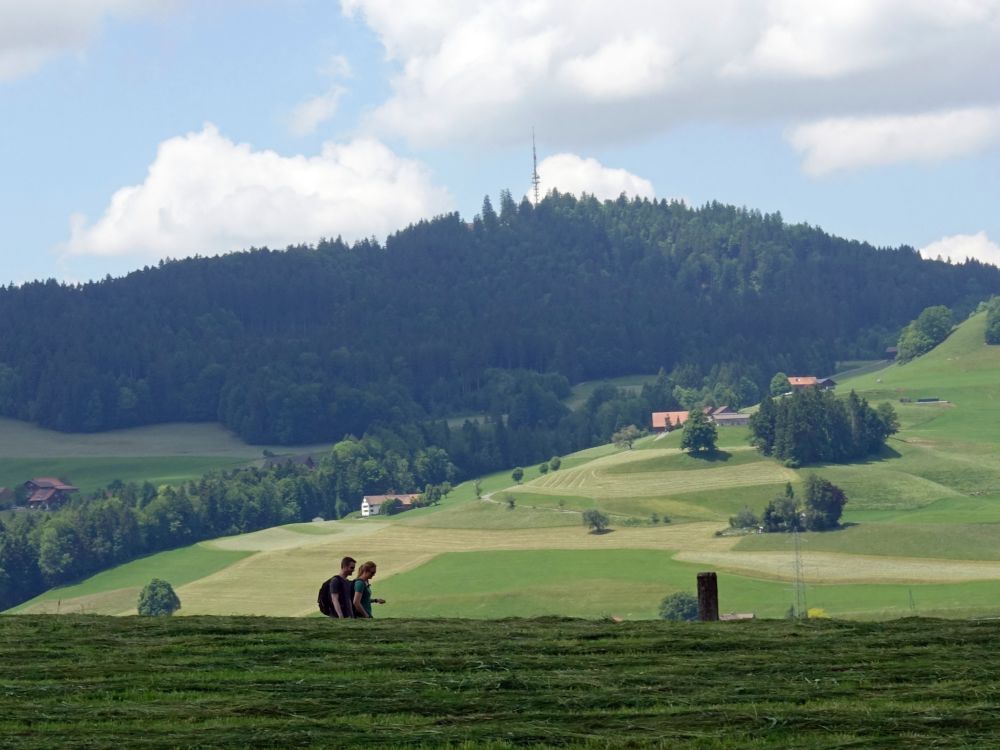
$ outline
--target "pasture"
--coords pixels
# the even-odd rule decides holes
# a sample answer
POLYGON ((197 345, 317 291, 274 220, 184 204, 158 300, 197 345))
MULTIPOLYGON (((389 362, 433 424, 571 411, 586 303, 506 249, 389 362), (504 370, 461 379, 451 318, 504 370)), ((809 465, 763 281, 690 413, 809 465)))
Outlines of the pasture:
POLYGON ((482 621, 457 620, 378 622, 264 618, 66 618, 0 617, 0 657, 4 665, 4 690, 0 691, 0 731, 6 748, 96 747, 201 748, 249 747, 665 747, 680 749, 990 747, 1000 733, 1000 687, 994 677, 1000 667, 1000 625, 995 622, 961 622, 911 619, 878 624, 829 621, 712 623, 616 622, 559 619, 482 621))
POLYGON ((180 483, 198 478, 211 470, 235 468, 262 459, 264 450, 279 454, 326 451, 330 446, 299 446, 292 450, 285 446, 253 446, 245 443, 220 425, 205 423, 179 423, 148 426, 89 434, 61 433, 11 419, 0 418, 0 487, 14 487, 35 476, 57 476, 72 483, 87 494, 105 487, 114 480, 141 482, 149 481, 155 485, 180 483))

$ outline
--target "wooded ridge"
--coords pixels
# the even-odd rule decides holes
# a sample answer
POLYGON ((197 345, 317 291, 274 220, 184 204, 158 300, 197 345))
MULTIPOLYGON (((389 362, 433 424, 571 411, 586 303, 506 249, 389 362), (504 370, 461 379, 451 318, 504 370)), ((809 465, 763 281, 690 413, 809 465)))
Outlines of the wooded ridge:
POLYGON ((65 431, 92 431, 169 421, 219 421, 250 442, 305 443, 363 434, 374 424, 419 424, 463 409, 510 414, 520 393, 508 387, 516 370, 555 374, 531 379, 529 407, 524 426, 554 425, 561 416, 556 403, 569 382, 665 369, 674 387, 707 388, 735 407, 758 401, 775 371, 829 375, 837 359, 879 356, 903 326, 928 305, 945 304, 961 315, 1000 290, 1000 269, 973 261, 958 265, 922 259, 912 247, 881 248, 832 236, 816 227, 786 224, 781 216, 714 203, 695 209, 681 203, 640 199, 607 201, 552 194, 535 206, 503 192, 499 213, 488 201, 470 224, 454 213, 418 223, 389 237, 384 247, 371 239, 349 246, 337 239, 280 251, 260 249, 218 257, 168 261, 119 278, 73 286, 46 280, 0 290, 0 414, 65 431))

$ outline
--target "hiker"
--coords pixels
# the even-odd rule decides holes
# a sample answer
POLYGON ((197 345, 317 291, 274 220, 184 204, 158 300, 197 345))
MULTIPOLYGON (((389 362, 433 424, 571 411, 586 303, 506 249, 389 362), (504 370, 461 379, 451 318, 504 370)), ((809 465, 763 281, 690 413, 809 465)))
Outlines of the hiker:
POLYGON ((373 617, 371 607, 372 603, 385 604, 385 599, 372 598, 370 581, 376 573, 376 564, 372 561, 367 561, 360 566, 357 577, 353 583, 353 604, 356 617, 369 619, 373 617))
POLYGON ((355 618, 355 612, 352 602, 352 582, 347 579, 355 570, 356 562, 354 558, 347 556, 341 560, 341 572, 330 579, 328 588, 330 600, 333 606, 333 611, 330 616, 340 618, 355 618))

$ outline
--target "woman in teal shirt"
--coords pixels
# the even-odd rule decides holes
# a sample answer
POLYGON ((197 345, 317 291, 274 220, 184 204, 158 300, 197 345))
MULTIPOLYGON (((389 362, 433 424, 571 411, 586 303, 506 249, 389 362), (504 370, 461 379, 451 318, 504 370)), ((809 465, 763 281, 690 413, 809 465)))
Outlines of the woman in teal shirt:
POLYGON ((357 577, 353 583, 354 589, 353 601, 355 617, 360 618, 373 618, 371 604, 373 603, 385 604, 385 599, 372 599, 370 581, 376 573, 376 564, 368 560, 359 567, 357 577))

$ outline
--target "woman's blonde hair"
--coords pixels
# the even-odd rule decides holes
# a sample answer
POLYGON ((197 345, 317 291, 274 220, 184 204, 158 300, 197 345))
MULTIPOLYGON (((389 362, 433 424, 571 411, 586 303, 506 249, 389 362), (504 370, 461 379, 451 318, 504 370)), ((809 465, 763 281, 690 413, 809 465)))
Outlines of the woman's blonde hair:
POLYGON ((358 578, 362 577, 365 573, 370 571, 375 572, 377 567, 375 562, 371 561, 366 561, 358 568, 356 576, 358 578))

